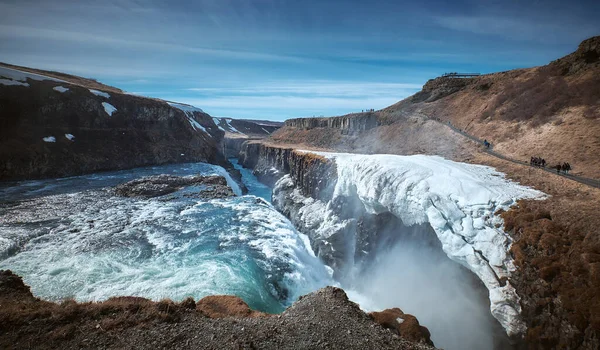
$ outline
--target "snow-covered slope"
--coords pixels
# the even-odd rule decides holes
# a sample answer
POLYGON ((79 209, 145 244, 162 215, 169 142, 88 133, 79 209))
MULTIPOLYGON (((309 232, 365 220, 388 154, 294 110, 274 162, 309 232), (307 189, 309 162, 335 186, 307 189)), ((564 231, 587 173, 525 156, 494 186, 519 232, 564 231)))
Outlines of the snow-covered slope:
MULTIPOLYGON (((520 319, 519 299, 514 289, 506 279, 515 268, 508 251, 511 243, 510 237, 504 232, 501 218, 493 214, 500 209, 507 209, 522 198, 542 198, 544 194, 505 179, 504 175, 489 167, 453 162, 437 156, 358 155, 354 154, 312 152, 335 161, 338 175, 331 201, 327 202, 303 196, 298 188, 286 195, 301 207, 296 217, 315 233, 310 237, 324 240, 346 224, 333 204, 338 197, 358 197, 365 207, 368 213, 377 214, 388 212, 399 218, 407 226, 429 223, 438 237, 447 256, 470 270, 479 277, 489 291, 492 314, 510 335, 522 333, 526 327, 520 319)), ((274 192, 274 202, 283 201, 278 196, 279 190, 291 184, 291 178, 287 175, 277 183, 274 192)))
POLYGON ((210 135, 206 129, 199 123, 194 119, 194 112, 205 113, 202 109, 189 105, 182 104, 169 102, 168 104, 173 107, 179 109, 184 112, 191 126, 196 130, 200 130, 209 135, 210 135))

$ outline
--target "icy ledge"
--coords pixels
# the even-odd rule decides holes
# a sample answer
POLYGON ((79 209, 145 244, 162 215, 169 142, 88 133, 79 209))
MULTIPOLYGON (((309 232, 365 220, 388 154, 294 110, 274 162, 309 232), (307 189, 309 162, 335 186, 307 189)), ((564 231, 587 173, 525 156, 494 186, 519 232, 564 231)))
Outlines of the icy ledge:
MULTIPOLYGON (((310 152, 332 159, 336 163, 338 177, 333 197, 357 195, 370 213, 390 212, 402 220, 405 225, 429 223, 442 243, 443 249, 449 258, 461 264, 476 274, 488 289, 492 314, 505 329, 509 336, 521 334, 527 329, 520 317, 519 298, 514 289, 506 279, 516 268, 508 252, 512 241, 504 231, 502 218, 494 215, 500 208, 506 210, 520 199, 546 197, 543 193, 507 180, 503 174, 490 167, 455 162, 436 156, 361 155, 336 153, 310 152)), ((330 204, 307 199, 303 220, 309 221, 322 220, 317 230, 319 235, 326 235, 326 228, 342 224, 330 208, 330 204), (310 207, 319 208, 318 215, 310 215, 310 207)), ((282 182, 289 181, 285 177, 282 182)))

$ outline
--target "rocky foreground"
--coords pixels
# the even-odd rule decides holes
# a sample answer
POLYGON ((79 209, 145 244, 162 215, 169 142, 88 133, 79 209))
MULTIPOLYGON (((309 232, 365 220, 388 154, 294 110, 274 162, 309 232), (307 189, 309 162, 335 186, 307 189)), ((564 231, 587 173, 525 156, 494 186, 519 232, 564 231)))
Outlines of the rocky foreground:
POLYGON ((36 299, 20 277, 7 270, 0 270, 0 348, 23 349, 35 348, 42 349, 79 349, 83 348, 124 349, 140 348, 171 349, 318 349, 433 349, 427 329, 421 326, 413 316, 405 314, 398 308, 368 315, 359 309, 358 305, 349 301, 343 289, 327 287, 302 297, 281 315, 270 315, 251 310, 240 298, 229 296, 213 296, 204 298, 196 302, 191 298, 178 303, 167 300, 156 302, 137 297, 116 297, 100 303, 66 301, 59 304, 36 299))

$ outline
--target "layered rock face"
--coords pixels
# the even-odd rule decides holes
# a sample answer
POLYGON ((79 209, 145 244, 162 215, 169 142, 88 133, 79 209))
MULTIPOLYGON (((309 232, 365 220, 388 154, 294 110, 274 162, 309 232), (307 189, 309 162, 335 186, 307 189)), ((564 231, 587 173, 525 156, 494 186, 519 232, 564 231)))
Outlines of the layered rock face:
POLYGON ((295 183, 301 184, 301 188, 304 194, 312 196, 316 198, 331 198, 331 194, 332 186, 335 182, 335 168, 334 163, 328 161, 322 157, 314 156, 301 152, 297 152, 292 148, 285 148, 274 146, 258 142, 248 142, 243 144, 239 154, 240 164, 247 168, 253 169, 256 176, 262 181, 268 184, 272 185, 283 176, 288 173, 295 183))
POLYGON ((106 170, 113 170, 168 163, 203 161, 229 167, 218 146, 224 134, 214 123, 209 115, 189 106, 174 107, 163 101, 114 92, 97 91, 63 81, 39 76, 7 68, 0 68, 0 181, 67 176, 106 170))
POLYGON ((347 132, 352 132, 363 131, 371 129, 378 125, 377 116, 371 112, 366 113, 358 113, 344 116, 327 118, 299 118, 286 120, 285 125, 287 127, 292 127, 308 129, 319 128, 329 128, 340 129, 347 132))
POLYGON ((239 154, 242 149, 242 145, 246 142, 253 140, 253 139, 244 138, 240 137, 225 137, 222 141, 222 146, 221 146, 223 154, 228 158, 234 157, 238 157, 239 154))

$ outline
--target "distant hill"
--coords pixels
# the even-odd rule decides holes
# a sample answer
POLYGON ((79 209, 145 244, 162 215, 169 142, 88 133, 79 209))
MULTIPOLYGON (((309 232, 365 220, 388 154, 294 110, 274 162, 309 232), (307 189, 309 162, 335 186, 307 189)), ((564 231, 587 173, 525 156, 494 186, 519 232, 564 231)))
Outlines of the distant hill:
POLYGON ((215 123, 222 131, 226 132, 226 137, 237 138, 263 138, 269 136, 283 125, 283 122, 278 122, 255 120, 249 120, 218 117, 212 117, 215 123))

